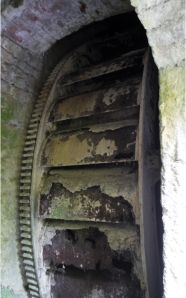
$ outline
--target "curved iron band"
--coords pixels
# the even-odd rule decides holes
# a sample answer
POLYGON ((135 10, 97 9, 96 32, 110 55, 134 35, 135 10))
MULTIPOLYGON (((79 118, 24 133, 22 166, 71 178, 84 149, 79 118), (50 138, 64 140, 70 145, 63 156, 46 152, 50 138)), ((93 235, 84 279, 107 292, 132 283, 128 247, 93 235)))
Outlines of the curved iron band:
POLYGON ((41 297, 36 267, 35 264, 33 244, 32 227, 32 210, 31 193, 32 175, 33 161, 35 148, 37 137, 38 130, 43 110, 51 89, 56 78, 60 70, 61 61, 54 69, 44 86, 37 100, 36 100, 28 127, 26 136, 22 155, 21 164, 19 183, 18 210, 18 214, 19 220, 18 224, 19 228, 19 248, 20 264, 22 276, 23 281, 25 289, 29 297, 37 297, 37 298, 41 297))

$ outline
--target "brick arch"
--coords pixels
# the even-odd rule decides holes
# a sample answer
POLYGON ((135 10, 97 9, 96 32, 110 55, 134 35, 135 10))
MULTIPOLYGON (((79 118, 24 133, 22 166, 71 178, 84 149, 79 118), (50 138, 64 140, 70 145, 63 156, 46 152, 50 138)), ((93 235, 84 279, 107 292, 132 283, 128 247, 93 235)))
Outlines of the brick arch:
POLYGON ((93 5, 93 1, 58 1, 56 0, 52 1, 48 0, 40 1, 29 1, 27 0, 16 9, 9 5, 4 11, 2 15, 3 21, 2 29, 4 34, 9 38, 18 44, 34 53, 43 53, 56 41, 61 39, 84 26, 96 21, 102 20, 111 16, 127 12, 133 9, 129 1, 121 1, 121 0, 105 2, 106 1, 96 1, 93 5))
POLYGON ((45 52, 55 41, 59 40, 85 26, 93 22, 102 20, 111 16, 131 11, 135 9, 140 20, 147 32, 149 43, 152 48, 154 58, 159 68, 169 65, 175 65, 184 59, 184 43, 183 39, 184 29, 183 23, 184 15, 184 5, 183 1, 159 1, 155 0, 151 1, 121 0, 105 2, 101 0, 94 3, 90 0, 85 2, 81 1, 51 1, 47 0, 39 1, 31 1, 27 0, 19 3, 13 3, 5 6, 2 16, 2 30, 3 34, 20 46, 36 54, 45 52))

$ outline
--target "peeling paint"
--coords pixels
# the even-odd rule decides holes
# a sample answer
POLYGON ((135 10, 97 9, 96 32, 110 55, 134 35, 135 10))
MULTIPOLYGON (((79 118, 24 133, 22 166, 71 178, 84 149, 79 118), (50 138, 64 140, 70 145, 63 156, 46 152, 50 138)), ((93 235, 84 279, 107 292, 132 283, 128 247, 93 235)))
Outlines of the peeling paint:
POLYGON ((127 147, 127 144, 135 141, 136 132, 135 128, 131 127, 123 128, 112 130, 105 130, 104 132, 96 133, 91 132, 91 131, 67 134, 66 136, 60 135, 56 137, 51 138, 47 143, 44 152, 43 161, 43 165, 50 166, 58 166, 84 164, 100 162, 108 162, 114 160, 116 161, 123 158, 132 158, 134 155, 134 148, 127 147), (121 135, 126 136, 121 139, 121 135))
POLYGON ((94 91, 90 91, 87 93, 75 96, 65 99, 63 99, 55 106, 53 111, 51 112, 54 118, 54 121, 59 121, 81 117, 99 114, 99 113, 103 112, 105 113, 111 111, 123 109, 127 107, 132 106, 137 104, 137 97, 140 81, 139 77, 123 80, 121 84, 116 83, 115 85, 105 88, 107 89, 102 88, 101 90, 94 91))
POLYGON ((67 189, 60 183, 52 183, 49 193, 45 195, 41 193, 40 206, 40 214, 46 218, 60 219, 67 220, 93 221, 108 222, 121 222, 125 221, 132 222, 134 221, 132 208, 128 202, 122 197, 111 197, 101 192, 100 186, 94 186, 86 189, 82 191, 78 191, 73 193, 67 189))

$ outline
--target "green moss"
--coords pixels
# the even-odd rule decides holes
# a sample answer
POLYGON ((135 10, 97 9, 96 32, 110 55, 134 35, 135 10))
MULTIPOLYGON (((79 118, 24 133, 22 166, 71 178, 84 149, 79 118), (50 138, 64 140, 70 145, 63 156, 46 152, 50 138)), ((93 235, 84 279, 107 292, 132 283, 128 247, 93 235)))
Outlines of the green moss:
POLYGON ((1 298, 20 298, 20 296, 16 295, 13 291, 13 290, 8 288, 2 287, 1 290, 1 298))
POLYGON ((2 124, 1 136, 2 140, 2 150, 4 149, 8 150, 9 148, 11 151, 14 147, 14 149, 18 146, 23 143, 22 139, 20 135, 20 131, 19 130, 7 125, 4 125, 2 124))
POLYGON ((15 151, 15 148, 19 147, 23 145, 23 124, 25 121, 25 105, 17 101, 13 98, 9 97, 3 97, 1 101, 2 105, 1 121, 2 125, 1 131, 2 145, 2 150, 10 150, 8 149, 15 151))
POLYGON ((180 152, 181 149, 178 150, 178 145, 181 146, 181 145, 177 143, 178 133, 180 134, 184 130, 186 118, 186 112, 185 89, 185 66, 183 62, 179 66, 166 68, 160 71, 160 126, 161 148, 161 152, 162 156, 170 156, 168 157, 176 161, 178 157, 178 151, 180 152))
POLYGON ((11 96, 6 96, 1 99, 2 107, 2 124, 1 131, 2 149, 1 154, 2 158, 1 163, 2 174, 1 179, 2 183, 1 196, 1 248, 2 255, 1 258, 1 267, 2 285, 11 285, 11 289, 4 287, 1 292, 1 297, 23 297, 15 295, 13 289, 18 289, 24 293, 22 286, 22 282, 19 268, 17 248, 17 201, 18 187, 19 167, 21 155, 21 152, 24 140, 24 132, 26 119, 28 119, 28 114, 30 111, 31 103, 25 104, 19 99, 14 98, 11 96))
POLYGON ((185 66, 183 62, 180 66, 175 67, 171 68, 167 68, 160 71, 160 105, 161 113, 163 116, 167 115, 171 116, 175 117, 175 113, 178 114, 184 112, 185 98, 184 99, 185 91, 185 66))
POLYGON ((13 112, 14 110, 12 102, 10 100, 3 97, 1 100, 2 108, 2 113, 1 118, 2 122, 6 122, 12 119, 13 117, 13 112))
POLYGON ((2 123, 8 124, 10 122, 14 122, 13 126, 14 125, 19 127, 26 123, 28 120, 28 112, 31 113, 32 106, 28 103, 28 104, 15 99, 15 98, 10 96, 8 97, 2 97, 1 102, 1 110, 2 114, 1 117, 2 123))

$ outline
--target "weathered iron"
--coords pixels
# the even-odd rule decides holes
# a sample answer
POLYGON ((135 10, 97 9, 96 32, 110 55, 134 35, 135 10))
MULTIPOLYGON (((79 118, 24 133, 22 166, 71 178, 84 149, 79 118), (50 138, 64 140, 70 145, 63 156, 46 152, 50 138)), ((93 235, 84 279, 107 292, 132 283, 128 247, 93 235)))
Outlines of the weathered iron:
MULTIPOLYGON (((30 297, 40 297, 45 290, 43 285, 40 293, 39 282, 43 283, 44 277, 54 275, 54 284, 49 284, 50 289, 46 296, 61 297, 60 291, 63 291, 63 297, 93 297, 101 293, 102 297, 118 297, 137 298, 143 297, 144 284, 141 261, 139 228, 140 218, 140 210, 138 198, 138 146, 139 98, 143 68, 143 58, 145 51, 143 47, 135 49, 134 42, 124 50, 116 51, 116 45, 114 49, 114 56, 108 54, 109 59, 104 59, 102 49, 106 47, 99 39, 94 42, 99 44, 93 60, 91 50, 85 58, 85 49, 90 49, 90 43, 84 45, 78 50, 69 54, 65 62, 60 62, 49 79, 35 105, 26 136, 21 168, 19 209, 20 225, 20 249, 22 260, 23 275, 28 293, 30 297), (34 240, 32 230, 35 226, 36 217, 40 229, 34 240), (33 258, 36 251, 38 259, 33 258), (69 223, 73 223, 71 227, 67 227, 69 223), (131 49, 126 53, 127 48, 131 49)), ((114 41, 115 35, 109 42, 114 41)), ((112 45, 108 44, 109 50, 112 45)))

